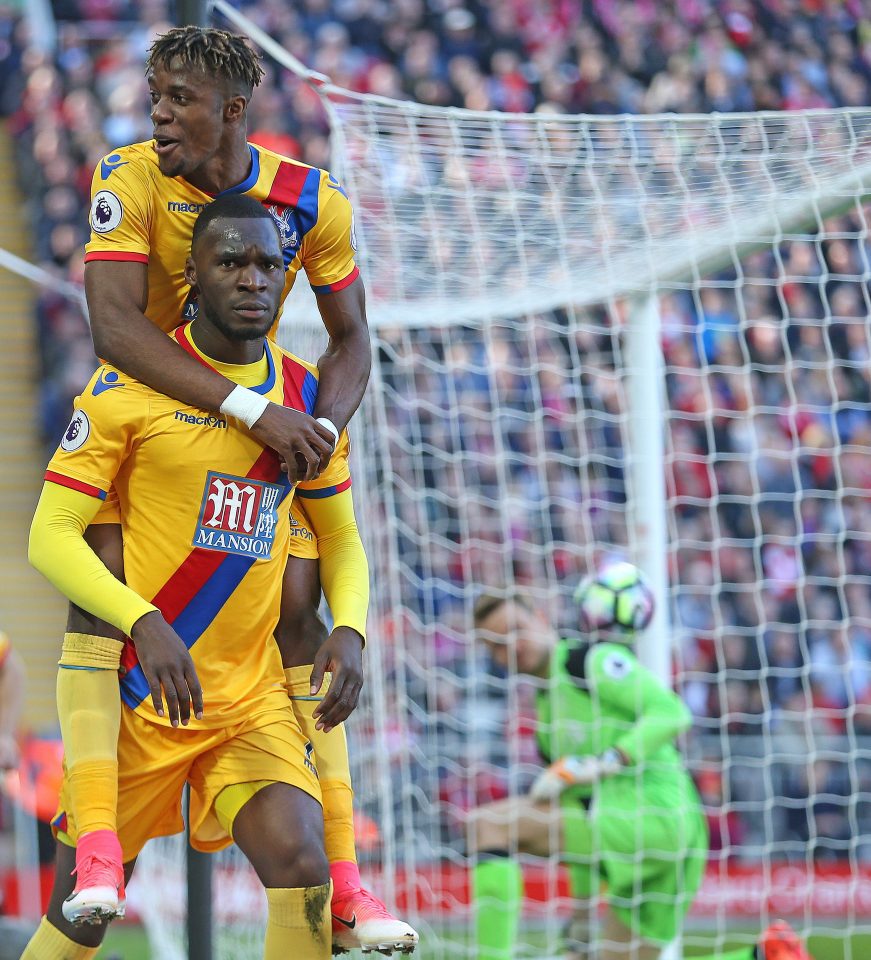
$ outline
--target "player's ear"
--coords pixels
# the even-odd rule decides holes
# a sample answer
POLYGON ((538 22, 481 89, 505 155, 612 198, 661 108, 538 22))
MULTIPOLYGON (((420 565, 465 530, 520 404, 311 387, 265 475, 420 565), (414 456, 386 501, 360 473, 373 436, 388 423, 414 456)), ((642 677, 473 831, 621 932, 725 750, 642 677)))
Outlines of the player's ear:
POLYGON ((237 122, 244 116, 247 105, 247 98, 241 95, 236 95, 229 98, 224 101, 223 114, 225 122, 237 122))
POLYGON ((196 267, 191 256, 188 256, 186 260, 184 274, 185 280, 192 288, 196 287, 197 281, 196 267))

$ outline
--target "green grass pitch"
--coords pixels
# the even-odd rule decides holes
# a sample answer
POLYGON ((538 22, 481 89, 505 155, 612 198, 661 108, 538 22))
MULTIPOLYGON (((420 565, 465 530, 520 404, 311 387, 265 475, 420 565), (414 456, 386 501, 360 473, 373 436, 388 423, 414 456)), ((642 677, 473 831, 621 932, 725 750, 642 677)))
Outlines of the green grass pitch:
MULTIPOLYGON (((871 934, 858 934, 848 937, 835 931, 826 931, 809 938, 808 945, 814 960, 869 960, 871 956, 871 934)), ((134 925, 117 924, 108 934, 104 946, 99 955, 100 960, 161 960, 150 953, 146 936, 142 928, 134 925)), ((425 938, 414 955, 415 960, 451 960, 455 957, 470 960, 463 949, 467 941, 463 935, 441 934, 448 940, 437 950, 427 949, 425 938), (454 954, 450 948, 451 941, 459 948, 454 954)), ((714 934, 695 930, 687 935, 690 942, 683 953, 686 960, 712 951, 715 946, 714 934)), ((544 938, 529 931, 524 937, 525 957, 529 960, 541 960, 545 948, 544 938)), ((742 936, 736 932, 733 938, 721 945, 721 949, 734 949, 748 943, 749 933, 742 936)), ((351 954, 348 960, 361 960, 362 954, 351 954)), ((827 925, 831 928, 833 924, 830 920, 827 925)))

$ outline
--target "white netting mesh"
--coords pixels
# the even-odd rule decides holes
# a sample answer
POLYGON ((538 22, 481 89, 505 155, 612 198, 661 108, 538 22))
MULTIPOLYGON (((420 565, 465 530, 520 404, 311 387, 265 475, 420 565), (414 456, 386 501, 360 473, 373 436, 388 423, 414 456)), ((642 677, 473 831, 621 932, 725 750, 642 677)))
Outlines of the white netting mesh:
MULTIPOLYGON (((668 393, 665 417, 669 573, 678 685, 697 718, 685 748, 707 806, 714 839, 707 886, 692 922, 722 938, 737 924, 756 930, 782 912, 806 928, 834 928, 847 956, 862 956, 852 937, 868 927, 869 725, 871 614, 867 568, 869 432, 867 211, 857 203, 849 213, 826 221, 817 231, 785 237, 707 279, 674 285, 660 300, 668 393)), ((472 640, 470 609, 479 584, 519 583, 571 633, 577 622, 567 596, 596 557, 615 547, 637 556, 640 536, 628 523, 629 413, 625 302, 478 322, 377 329, 379 361, 362 427, 366 431, 368 511, 362 517, 375 535, 373 641, 382 647, 388 694, 372 717, 391 737, 392 832, 384 839, 398 862, 397 891, 418 907, 429 930, 427 957, 459 957, 469 918, 463 818, 479 803, 526 789, 536 770, 529 685, 504 679, 472 640)), ((540 929, 522 955, 539 956, 543 940, 554 943, 567 903, 552 895, 529 907, 540 929)), ((362 768, 357 783, 376 816, 387 786, 362 768)), ((556 864, 530 870, 551 893, 558 890, 556 864)))
MULTIPOLYGON (((871 715, 871 520, 871 412, 867 179, 871 163, 871 114, 869 110, 699 117, 530 117, 445 111, 347 94, 326 86, 337 169, 355 204, 376 360, 368 396, 355 424, 355 486, 374 584, 365 703, 349 726, 358 806, 380 836, 361 856, 371 884, 422 929, 424 960, 471 956, 464 817, 477 804, 526 789, 536 771, 530 684, 496 672, 471 634, 471 606, 480 584, 519 583, 570 633, 576 622, 568 597, 578 578, 607 550, 639 555, 650 547, 629 513, 632 420, 626 333, 632 297, 656 290, 664 358, 669 592, 678 687, 697 719, 684 748, 704 798, 713 838, 708 878, 684 940, 722 943, 734 926, 753 931, 777 914, 827 934, 848 960, 864 957, 861 934, 870 935, 871 715)), ((155 845, 142 859, 140 904, 164 958, 181 949, 183 910, 156 890, 181 890, 182 847, 172 839, 155 845)), ((527 864, 530 898, 519 955, 535 958, 555 949, 569 905, 557 862, 527 864)), ((220 958, 260 955, 255 900, 237 909, 238 891, 252 888, 235 852, 215 858, 222 892, 215 903, 220 958)), ((313 329, 311 306, 292 304, 282 334, 290 349, 313 358, 299 338, 300 317, 313 329)))
MULTIPOLYGON (((331 107, 341 176, 355 201, 378 360, 359 429, 366 452, 364 512, 375 583, 371 636, 380 649, 386 690, 355 722, 390 738, 390 777, 363 765, 355 772, 362 805, 383 827, 387 888, 427 931, 425 957, 471 956, 464 816, 480 802, 525 790, 536 770, 529 685, 496 674, 471 635, 471 605, 480 584, 519 583, 570 632, 577 624, 568 597, 576 581, 604 551, 649 552, 644 523, 630 515, 633 425, 650 411, 632 411, 627 328, 634 295, 656 287, 665 365, 668 562, 677 682, 697 718, 685 748, 705 801, 714 839, 708 877, 685 939, 723 940, 736 925, 749 943, 770 918, 785 912, 801 927, 834 928, 845 956, 861 956, 858 933, 867 928, 868 716, 871 609, 866 563, 867 442, 871 437, 868 370, 868 217, 862 184, 868 172, 868 112, 760 116, 607 118, 479 116, 334 94, 331 107)), ((527 957, 555 948, 568 905, 557 866, 532 865, 527 957)))
POLYGON ((818 210, 850 203, 871 171, 871 112, 647 117, 583 117, 542 114, 524 116, 477 114, 345 96, 334 101, 334 114, 341 130, 342 174, 356 202, 376 322, 424 325, 452 316, 456 321, 504 316, 507 300, 518 313, 596 302, 637 292, 730 262, 735 253, 813 223, 818 210))

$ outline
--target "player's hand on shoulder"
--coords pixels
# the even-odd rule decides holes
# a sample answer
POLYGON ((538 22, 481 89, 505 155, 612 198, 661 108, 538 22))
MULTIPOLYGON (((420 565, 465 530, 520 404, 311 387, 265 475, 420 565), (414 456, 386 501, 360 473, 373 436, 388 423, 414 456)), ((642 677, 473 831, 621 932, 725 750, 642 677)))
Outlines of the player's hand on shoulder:
POLYGON ((313 694, 320 690, 325 672, 329 670, 332 675, 329 687, 320 704, 314 712, 317 728, 327 732, 348 718, 356 707, 363 684, 363 664, 362 659, 363 639, 359 633, 350 627, 342 626, 335 628, 319 649, 315 657, 311 681, 313 694))
POLYGON ((330 431, 308 414, 274 403, 269 403, 264 412, 251 429, 260 441, 280 454, 286 466, 289 479, 293 481, 315 480, 328 464, 334 448, 334 438, 330 431))
POLYGON ((600 756, 587 755, 581 756, 568 756, 561 758, 542 771, 532 785, 529 797, 536 802, 557 799, 565 789, 575 786, 590 785, 597 782, 604 777, 611 776, 619 772, 623 766, 622 756, 615 750, 609 750, 600 756))
POLYGON ((166 700, 166 711, 173 727, 189 724, 192 707, 196 718, 201 720, 203 713, 203 694, 193 661, 185 645, 160 612, 155 609, 136 620, 131 632, 131 638, 135 646, 138 659, 150 688, 154 708, 159 716, 164 716, 163 698, 166 700))

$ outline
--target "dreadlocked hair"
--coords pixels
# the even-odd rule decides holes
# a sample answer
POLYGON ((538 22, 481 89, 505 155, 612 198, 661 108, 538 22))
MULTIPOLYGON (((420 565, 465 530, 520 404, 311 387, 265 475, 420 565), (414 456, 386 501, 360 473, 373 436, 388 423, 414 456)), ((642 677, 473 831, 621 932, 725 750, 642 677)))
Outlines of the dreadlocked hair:
POLYGON ((249 44, 246 37, 217 29, 190 25, 171 29, 154 40, 148 52, 145 72, 152 73, 158 65, 167 69, 173 61, 188 69, 199 70, 222 79, 232 84, 244 85, 249 97, 255 86, 259 85, 265 73, 259 63, 260 57, 249 44))

